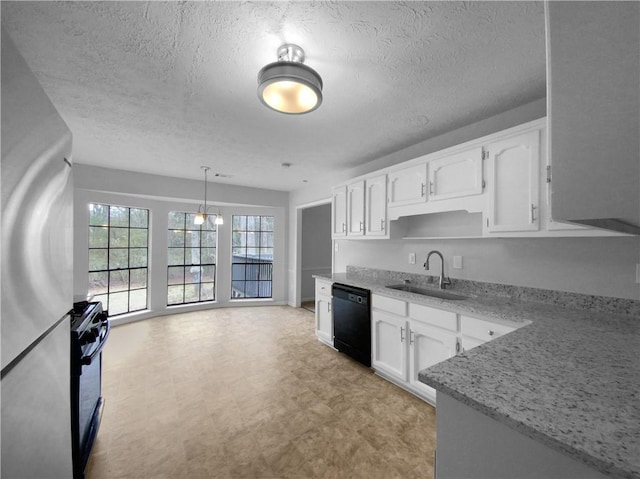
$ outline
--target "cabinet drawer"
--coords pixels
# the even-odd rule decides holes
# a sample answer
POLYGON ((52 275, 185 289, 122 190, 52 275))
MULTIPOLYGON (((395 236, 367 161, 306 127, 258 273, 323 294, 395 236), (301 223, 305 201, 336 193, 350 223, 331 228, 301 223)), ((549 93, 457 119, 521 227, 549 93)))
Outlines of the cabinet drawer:
POLYGON ((445 329, 452 331, 457 331, 457 317, 456 313, 441 310, 422 305, 410 303, 409 316, 413 319, 445 329))
POLYGON ((328 281, 320 280, 316 279, 315 288, 315 295, 316 297, 320 296, 331 297, 331 290, 332 282, 328 281))
POLYGON ((487 341, 498 337, 517 329, 515 326, 510 326, 502 324, 465 316, 461 316, 461 332, 463 335, 470 336, 487 341))
POLYGON ((378 309, 386 311, 403 317, 407 315, 407 302, 383 296, 376 295, 372 295, 372 307, 378 309))

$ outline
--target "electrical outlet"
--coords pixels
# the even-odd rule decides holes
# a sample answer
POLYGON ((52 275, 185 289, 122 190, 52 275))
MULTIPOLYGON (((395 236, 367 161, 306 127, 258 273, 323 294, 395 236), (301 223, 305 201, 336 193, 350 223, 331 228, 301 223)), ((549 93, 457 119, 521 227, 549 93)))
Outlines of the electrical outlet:
POLYGON ((639 284, 640 284, 640 264, 636 264, 636 283, 639 284))
POLYGON ((408 257, 408 263, 411 264, 416 264, 416 254, 414 253, 410 253, 408 257))
POLYGON ((463 257, 461 256, 453 256, 453 268, 456 269, 462 269, 463 267, 463 257))

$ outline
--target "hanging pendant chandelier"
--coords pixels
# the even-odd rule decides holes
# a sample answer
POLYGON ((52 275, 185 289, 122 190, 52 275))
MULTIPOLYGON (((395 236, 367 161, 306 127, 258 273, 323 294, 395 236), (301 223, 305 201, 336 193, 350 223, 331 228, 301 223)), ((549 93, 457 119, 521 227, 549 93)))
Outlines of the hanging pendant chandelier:
POLYGON ((295 44, 284 44, 278 50, 278 61, 267 65, 261 69, 258 75, 258 97, 262 103, 273 110, 287 114, 303 114, 316 110, 322 103, 322 93, 323 83, 321 78, 317 72, 304 64, 305 56, 303 49, 295 44))
MULTIPOLYGON (((194 225, 203 225, 209 215, 208 211, 210 207, 207 207, 207 174, 211 167, 205 166, 200 167, 204 170, 205 178, 204 204, 199 206, 198 212, 195 214, 194 221, 194 225)), ((215 216, 214 225, 223 225, 224 221, 219 208, 218 209, 218 213, 213 213, 215 216)))

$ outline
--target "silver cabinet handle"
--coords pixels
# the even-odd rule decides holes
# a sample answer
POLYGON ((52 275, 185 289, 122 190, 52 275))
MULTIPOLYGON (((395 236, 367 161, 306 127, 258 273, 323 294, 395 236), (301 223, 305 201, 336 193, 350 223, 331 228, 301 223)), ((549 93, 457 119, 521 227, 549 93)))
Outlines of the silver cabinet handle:
POLYGON ((433 194, 433 181, 430 181, 429 184, 429 192, 430 196, 433 196, 434 192, 433 194))
POLYGON ((327 302, 327 308, 328 312, 331 312, 331 302, 327 302))
POLYGON ((414 331, 410 329, 409 332, 410 330, 410 344, 413 344, 414 342, 414 331))
POLYGON ((363 222, 363 221, 358 222, 360 223, 360 230, 358 231, 362 232, 363 230, 363 225, 364 227, 363 222))
POLYGON ((381 219, 381 231, 384 231, 385 229, 385 223, 384 219, 381 219))
POLYGON ((488 333, 489 336, 493 336, 495 334, 493 330, 489 330, 488 333))
POLYGON ((531 223, 533 224, 536 220, 535 214, 536 206, 533 204, 531 204, 531 223))
POLYGON ((404 327, 401 327, 400 330, 400 338, 401 342, 404 342, 404 327))
POLYGON ((346 223, 343 222, 342 225, 342 232, 346 232, 346 223))
POLYGON ((421 196, 424 197, 425 195, 425 187, 426 187, 425 183, 421 183, 421 196))

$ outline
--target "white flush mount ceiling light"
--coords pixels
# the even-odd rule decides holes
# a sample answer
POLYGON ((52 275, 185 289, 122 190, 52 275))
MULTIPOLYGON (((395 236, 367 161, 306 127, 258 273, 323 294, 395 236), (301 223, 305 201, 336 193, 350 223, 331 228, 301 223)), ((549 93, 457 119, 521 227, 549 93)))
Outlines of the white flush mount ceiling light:
POLYGON ((315 110, 322 104, 322 79, 316 71, 304 64, 305 56, 303 49, 295 44, 284 44, 278 50, 278 61, 267 65, 261 69, 258 75, 258 96, 262 103, 276 111, 288 114, 304 114, 315 110))
MULTIPOLYGON (((205 186, 204 201, 204 205, 200 205, 198 211, 195 215, 194 220, 194 225, 203 225, 209 215, 208 211, 211 207, 207 207, 207 174, 211 167, 205 166, 200 167, 204 170, 205 178, 205 186)), ((223 225, 224 223, 223 218, 220 212, 220 210, 218 207, 218 214, 214 213, 215 217, 214 224, 217 225, 223 225)))

